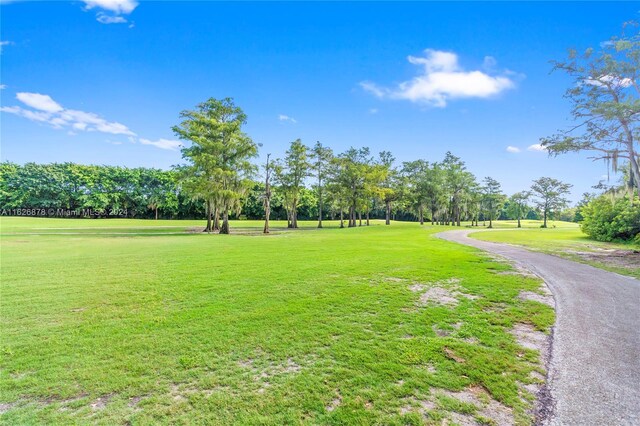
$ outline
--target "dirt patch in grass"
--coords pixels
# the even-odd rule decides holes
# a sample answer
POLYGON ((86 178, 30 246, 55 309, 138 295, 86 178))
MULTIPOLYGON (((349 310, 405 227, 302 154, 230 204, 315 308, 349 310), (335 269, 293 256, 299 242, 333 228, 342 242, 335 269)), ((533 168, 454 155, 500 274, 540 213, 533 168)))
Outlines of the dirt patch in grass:
POLYGON ((519 345, 525 348, 538 351, 540 354, 542 360, 546 360, 548 357, 550 346, 550 337, 546 334, 535 329, 532 325, 524 323, 518 323, 509 331, 515 338, 519 345))
POLYGON ((631 270, 636 270, 640 269, 640 250, 629 250, 607 249, 598 248, 597 251, 588 251, 590 252, 568 250, 567 252, 572 254, 587 262, 597 262, 606 265, 631 270))
POLYGON ((128 403, 129 407, 133 407, 131 408, 137 407, 140 402, 145 396, 146 395, 141 395, 143 396, 135 396, 130 398, 128 403))
POLYGON ((555 307, 555 303, 552 295, 544 286, 545 291, 542 291, 539 293, 527 291, 521 291, 518 296, 520 300, 529 300, 534 301, 545 304, 551 307, 555 307))
POLYGON ((342 398, 339 394, 325 407, 326 411, 331 412, 333 411, 340 406, 342 401, 342 398))
POLYGON ((15 406, 18 405, 15 403, 0 403, 0 414, 2 414, 10 410, 15 406))
POLYGON ((456 278, 450 278, 450 279, 429 284, 413 284, 408 288, 413 292, 421 292, 420 298, 418 302, 418 306, 425 306, 432 303, 449 306, 457 306, 461 299, 461 298, 472 299, 477 299, 477 296, 465 293, 461 291, 460 287, 456 285, 461 280, 456 278))
POLYGON ((463 426, 476 426, 480 424, 489 424, 497 426, 509 426, 515 424, 514 412, 511 408, 493 399, 485 389, 479 386, 472 386, 457 392, 441 389, 436 390, 426 399, 418 400, 412 397, 407 399, 407 404, 399 409, 401 416, 413 412, 417 412, 426 417, 430 411, 438 410, 447 416, 442 423, 443 425, 453 423, 463 426))
POLYGON ((445 347, 444 346, 443 350, 447 358, 449 358, 453 360, 458 363, 464 363, 467 361, 466 360, 455 353, 452 349, 445 347))
POLYGON ((108 394, 99 397, 95 400, 90 405, 93 410, 101 410, 105 408, 109 402, 114 396, 114 394, 108 394))
POLYGON ((302 370, 302 366, 289 358, 284 362, 279 363, 273 362, 269 362, 265 365, 260 363, 255 359, 249 358, 250 359, 238 361, 238 365, 244 369, 249 370, 253 378, 253 381, 259 383, 258 393, 264 393, 267 388, 271 387, 271 379, 277 376, 288 374, 297 374, 302 370))

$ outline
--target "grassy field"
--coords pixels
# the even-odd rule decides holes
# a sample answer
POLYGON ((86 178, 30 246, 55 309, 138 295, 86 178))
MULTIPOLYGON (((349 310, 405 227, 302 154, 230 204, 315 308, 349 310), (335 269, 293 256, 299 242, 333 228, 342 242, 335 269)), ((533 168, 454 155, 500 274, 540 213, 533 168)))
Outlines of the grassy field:
POLYGON ((500 242, 524 246, 531 249, 559 256, 615 272, 640 278, 640 246, 631 244, 605 243, 592 240, 586 234, 582 233, 577 224, 565 222, 550 222, 547 229, 540 228, 541 221, 523 221, 523 229, 515 229, 516 221, 496 221, 496 228, 515 228, 508 231, 496 231, 472 233, 471 237, 487 241, 500 242))
POLYGON ((511 268, 470 248, 436 239, 433 234, 446 228, 404 223, 338 230, 335 223, 320 231, 308 222, 300 232, 281 229, 269 236, 260 235, 261 222, 233 222, 231 236, 201 234, 202 221, 82 220, 68 219, 1 218, 0 424, 29 424, 441 424, 445 418, 457 423, 475 421, 482 424, 531 423, 531 390, 542 378, 538 352, 524 347, 512 331, 526 323, 531 330, 549 332, 554 313, 548 305, 521 296, 541 291, 539 280, 509 272, 511 268))

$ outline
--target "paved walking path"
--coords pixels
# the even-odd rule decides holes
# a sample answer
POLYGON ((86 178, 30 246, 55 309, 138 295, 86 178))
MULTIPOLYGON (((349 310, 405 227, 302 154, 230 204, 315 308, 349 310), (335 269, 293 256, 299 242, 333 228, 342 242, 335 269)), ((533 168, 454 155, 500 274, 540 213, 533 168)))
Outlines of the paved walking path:
POLYGON ((477 230, 456 230, 438 233, 439 238, 471 246, 500 255, 529 270, 544 279, 554 296, 556 305, 556 321, 547 383, 553 402, 552 413, 543 424, 550 425, 640 425, 640 281, 630 277, 626 277, 587 265, 505 244, 487 242, 469 238, 468 234, 477 230))

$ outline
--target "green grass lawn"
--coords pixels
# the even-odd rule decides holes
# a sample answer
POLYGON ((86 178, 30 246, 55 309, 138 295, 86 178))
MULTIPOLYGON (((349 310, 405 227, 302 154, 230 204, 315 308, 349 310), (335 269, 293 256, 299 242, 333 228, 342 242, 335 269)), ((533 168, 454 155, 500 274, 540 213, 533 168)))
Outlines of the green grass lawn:
POLYGON ((208 235, 192 230, 205 224, 201 221, 89 220, 62 219, 2 218, 0 222, 1 243, 0 422, 4 424, 357 424, 441 424, 445 417, 460 423, 472 419, 490 425, 495 411, 511 417, 519 424, 529 424, 532 396, 523 389, 541 379, 538 352, 519 345, 510 331, 520 322, 547 333, 553 321, 553 310, 542 303, 521 298, 521 292, 539 292, 540 281, 508 272, 511 268, 471 248, 435 239, 433 233, 447 228, 409 223, 342 229, 329 221, 322 231, 305 222, 301 231, 285 231, 281 222, 273 235, 260 235, 261 222, 233 222, 232 229, 238 235, 208 235), (459 396, 471 393, 478 399, 475 403, 459 396))
POLYGON ((640 256, 637 252, 640 246, 631 244, 609 243, 599 242, 591 239, 579 229, 578 224, 565 222, 549 222, 549 228, 540 228, 541 221, 523 221, 523 229, 516 229, 516 221, 498 221, 493 223, 496 228, 515 228, 508 231, 501 231, 481 232, 470 234, 471 237, 482 240, 520 245, 535 250, 563 257, 615 272, 640 278, 640 256))

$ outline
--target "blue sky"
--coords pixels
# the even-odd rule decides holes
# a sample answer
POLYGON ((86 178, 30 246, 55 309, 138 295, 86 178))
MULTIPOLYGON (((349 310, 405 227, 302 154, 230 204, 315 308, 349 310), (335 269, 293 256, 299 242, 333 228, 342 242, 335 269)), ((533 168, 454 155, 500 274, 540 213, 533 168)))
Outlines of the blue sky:
POLYGON ((570 104, 561 96, 571 83, 565 75, 551 72, 550 60, 565 58, 567 48, 585 49, 620 33, 623 22, 638 18, 638 4, 630 2, 504 3, 268 3, 164 2, 91 0, 68 2, 1 2, 1 159, 17 162, 70 162, 168 168, 182 160, 170 127, 178 122, 178 113, 210 97, 233 97, 248 115, 247 134, 263 145, 260 157, 282 155, 290 141, 300 138, 311 146, 317 139, 339 152, 351 146, 392 151, 399 162, 421 158, 438 162, 448 150, 461 157, 477 177, 491 176, 499 180, 507 194, 528 188, 532 179, 549 175, 573 184, 574 201, 607 173, 605 165, 574 154, 553 158, 532 148, 541 138, 569 125, 570 104))

